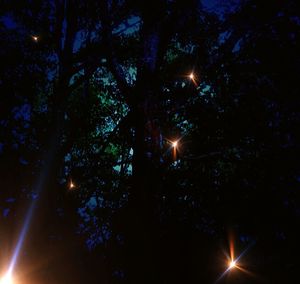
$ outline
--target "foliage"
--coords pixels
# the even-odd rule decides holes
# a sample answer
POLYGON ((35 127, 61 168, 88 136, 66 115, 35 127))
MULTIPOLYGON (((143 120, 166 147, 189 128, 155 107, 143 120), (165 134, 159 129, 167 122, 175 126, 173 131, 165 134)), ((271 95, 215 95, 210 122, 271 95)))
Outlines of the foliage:
MULTIPOLYGON (((208 256, 215 253, 216 244, 227 239, 227 230, 234 230, 240 246, 247 246, 251 240, 257 240, 257 246, 253 248, 252 256, 261 259, 253 269, 274 283, 281 283, 296 272, 296 258, 288 255, 297 245, 299 235, 294 229, 299 223, 299 122, 299 87, 297 83, 299 71, 299 4, 295 1, 277 2, 249 0, 241 1, 238 7, 221 15, 208 11, 196 1, 188 1, 194 9, 190 9, 180 1, 154 1, 153 19, 163 18, 163 24, 159 26, 159 33, 164 34, 156 57, 157 68, 148 74, 140 55, 148 48, 150 53, 153 42, 146 44, 149 20, 145 8, 135 1, 112 1, 113 8, 108 5, 109 1, 97 1, 93 4, 82 1, 65 1, 78 6, 66 8, 63 15, 58 14, 63 1, 38 1, 31 7, 29 1, 5 3, 0 26, 0 36, 6 40, 1 43, 0 54, 1 62, 9 62, 0 66, 0 91, 2 95, 0 116, 1 198, 2 221, 9 219, 11 227, 20 216, 16 204, 32 199, 34 181, 43 167, 48 140, 52 136, 57 113, 61 112, 61 135, 58 143, 57 162, 51 175, 53 187, 57 188, 54 205, 48 214, 55 224, 53 231, 65 240, 76 231, 92 252, 96 252, 95 261, 104 258, 108 273, 117 282, 127 281, 126 265, 119 253, 126 249, 126 232, 123 227, 134 228, 131 233, 139 237, 139 228, 127 210, 136 189, 136 173, 149 172, 148 181, 153 190, 148 200, 152 207, 157 224, 144 225, 154 236, 152 249, 162 252, 153 269, 159 277, 152 280, 168 283, 168 276, 175 283, 188 280, 194 282, 202 277, 208 282, 214 279, 214 272, 205 263, 203 269, 208 273, 198 276, 196 263, 204 263, 208 256), (145 150, 144 169, 136 169, 138 111, 141 103, 149 104, 147 120, 158 124, 163 140, 157 151, 153 145, 145 150), (169 143, 175 139, 180 139, 175 160, 169 143), (181 260, 175 263, 176 252, 189 260, 190 266, 181 260), (70 224, 67 233, 60 227, 63 219, 70 224), (71 179, 75 185, 74 191, 67 189, 71 179), (15 27, 7 26, 7 17, 13 22, 15 27), (188 76, 192 71, 195 76, 194 83, 188 76), (36 34, 40 37, 36 43, 31 36, 36 34), (282 272, 271 273, 279 266, 282 272), (107 22, 113 23, 108 33, 107 22), (171 272, 174 267, 179 271, 171 272)), ((144 134, 147 147, 153 142, 150 133, 144 134)), ((140 199, 141 207, 149 206, 140 199)), ((148 217, 141 212, 141 219, 148 217)))

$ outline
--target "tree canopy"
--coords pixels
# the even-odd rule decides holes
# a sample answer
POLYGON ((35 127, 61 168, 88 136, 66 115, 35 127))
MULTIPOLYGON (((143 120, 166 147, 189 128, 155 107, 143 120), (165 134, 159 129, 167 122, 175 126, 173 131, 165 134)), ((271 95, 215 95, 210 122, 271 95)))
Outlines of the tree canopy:
POLYGON ((260 1, 256 0, 224 1, 208 8, 207 1, 188 0, 120 1, 105 0, 97 1, 64 0, 42 1, 10 1, 0 3, 0 94, 0 247, 0 271, 5 270, 17 243, 26 217, 32 211, 27 234, 16 265, 16 276, 21 282, 40 283, 202 283, 296 283, 299 245, 299 184, 300 180, 299 153, 299 58, 300 9, 298 1, 260 1), (249 272, 231 271, 219 279, 228 264, 224 254, 234 242, 236 256, 241 255, 241 268, 249 272))

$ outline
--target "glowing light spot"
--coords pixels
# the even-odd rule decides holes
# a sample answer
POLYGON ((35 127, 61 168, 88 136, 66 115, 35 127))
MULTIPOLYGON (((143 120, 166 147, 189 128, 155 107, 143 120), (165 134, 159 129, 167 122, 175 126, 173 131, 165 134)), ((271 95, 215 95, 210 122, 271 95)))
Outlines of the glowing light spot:
POLYGON ((255 241, 254 241, 248 245, 248 246, 238 257, 234 257, 234 247, 232 238, 231 237, 230 244, 230 256, 227 256, 228 264, 227 268, 226 269, 219 277, 215 282, 215 284, 217 283, 227 274, 233 269, 237 269, 241 271, 250 275, 254 275, 254 274, 244 268, 239 264, 240 260, 248 251, 255 243, 255 241))
POLYGON ((0 283, 1 284, 14 284, 14 283, 11 273, 8 272, 8 273, 1 278, 0 283))
POLYGON ((69 188, 70 190, 75 188, 76 187, 72 180, 71 179, 69 186, 69 188))
POLYGON ((172 141, 172 147, 175 148, 178 146, 178 141, 174 141, 173 143, 172 141))
POLYGON ((189 76, 190 79, 193 80, 194 80, 194 76, 195 77, 193 73, 192 72, 189 76))
POLYGON ((38 36, 32 36, 32 39, 36 42, 38 42, 38 38, 39 40, 38 36))
POLYGON ((236 261, 232 260, 233 261, 230 261, 229 265, 229 269, 231 269, 236 268, 237 264, 236 265, 236 261))

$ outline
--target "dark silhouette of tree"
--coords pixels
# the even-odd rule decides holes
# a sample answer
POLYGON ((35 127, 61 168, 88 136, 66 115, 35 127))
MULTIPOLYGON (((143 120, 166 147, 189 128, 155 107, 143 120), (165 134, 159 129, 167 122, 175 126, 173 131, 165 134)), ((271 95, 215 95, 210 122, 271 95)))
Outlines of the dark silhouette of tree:
POLYGON ((1 43, 0 90, 2 95, 0 110, 1 200, 3 239, 10 235, 9 230, 22 221, 21 217, 32 197, 38 194, 38 204, 27 247, 31 259, 35 259, 35 251, 65 250, 67 255, 50 268, 42 271, 39 276, 53 283, 98 283, 149 283, 214 282, 222 272, 222 260, 218 263, 219 246, 225 244, 229 230, 236 236, 237 250, 241 251, 251 243, 256 242, 245 257, 244 265, 260 277, 252 278, 240 273, 232 273, 222 280, 229 283, 292 283, 296 274, 299 214, 299 164, 299 103, 297 82, 299 70, 299 4, 295 1, 241 1, 237 4, 229 2, 222 15, 207 11, 198 0, 178 1, 99 1, 59 0, 55 1, 3 1, 0 27, 1 43), (71 260, 78 266, 76 277, 58 276, 63 270, 63 263, 71 260), (178 142, 176 148, 171 148, 174 141, 178 142), (85 251, 83 241, 89 250, 85 251), (37 180, 42 181, 36 188, 37 180))

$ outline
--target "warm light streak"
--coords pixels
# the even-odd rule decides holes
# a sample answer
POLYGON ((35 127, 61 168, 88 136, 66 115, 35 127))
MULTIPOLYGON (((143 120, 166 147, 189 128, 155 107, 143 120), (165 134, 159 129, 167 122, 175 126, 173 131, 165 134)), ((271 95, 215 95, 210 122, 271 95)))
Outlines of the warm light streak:
POLYGON ((230 234, 229 237, 229 242, 230 258, 231 260, 235 259, 234 250, 234 238, 232 234, 230 234))
POLYGON ((172 143, 172 147, 175 148, 178 146, 178 141, 173 141, 172 143))
POLYGON ((177 158, 178 144, 178 140, 174 140, 176 141, 171 141, 171 145, 173 149, 173 159, 176 160, 177 158))
POLYGON ((193 71, 189 76, 190 79, 193 80, 194 80, 194 76, 193 71))

